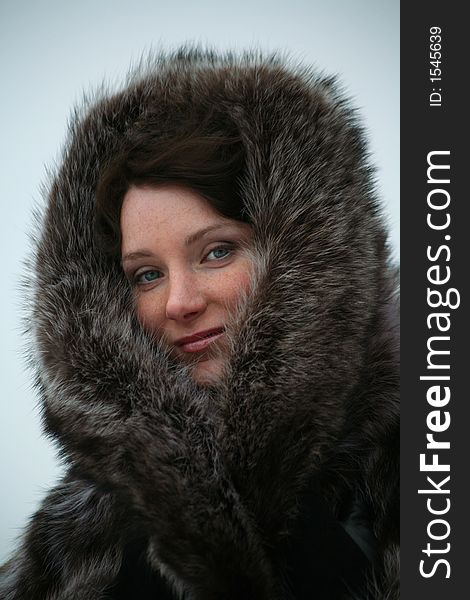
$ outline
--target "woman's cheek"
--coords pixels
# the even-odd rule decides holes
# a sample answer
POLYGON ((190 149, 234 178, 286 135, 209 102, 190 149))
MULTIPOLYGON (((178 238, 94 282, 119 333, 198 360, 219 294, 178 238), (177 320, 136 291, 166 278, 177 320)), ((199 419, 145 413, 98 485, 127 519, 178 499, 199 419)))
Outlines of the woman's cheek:
POLYGON ((153 332, 160 330, 163 324, 163 308, 160 301, 152 295, 152 290, 143 293, 141 293, 137 299, 136 304, 137 315, 140 322, 146 331, 153 332))
POLYGON ((236 271, 227 276, 225 283, 224 281, 225 298, 231 305, 235 304, 243 294, 249 290, 251 278, 251 264, 247 261, 243 261, 238 266, 236 271))

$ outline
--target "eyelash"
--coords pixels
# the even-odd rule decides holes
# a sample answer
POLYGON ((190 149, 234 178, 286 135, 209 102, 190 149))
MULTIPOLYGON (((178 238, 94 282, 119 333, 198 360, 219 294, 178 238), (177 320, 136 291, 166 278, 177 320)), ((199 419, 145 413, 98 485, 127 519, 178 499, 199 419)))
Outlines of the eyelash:
POLYGON ((224 250, 228 250, 228 252, 225 256, 218 258, 211 259, 211 261, 221 261, 228 257, 232 255, 235 248, 234 244, 221 244, 213 248, 206 254, 205 259, 207 259, 209 255, 216 251, 217 250, 223 249, 224 250))
POLYGON ((137 274, 133 277, 133 283, 134 285, 143 286, 150 285, 162 277, 158 277, 157 279, 151 281, 147 281, 145 282, 141 281, 142 278, 151 273, 161 273, 159 270, 155 269, 149 269, 147 270, 137 274))
MULTIPOLYGON (((208 262, 221 262, 228 258, 232 256, 236 248, 235 244, 231 243, 226 243, 224 244, 220 244, 211 249, 204 257, 204 261, 208 260, 208 262), (208 259, 208 256, 214 252, 222 249, 228 252, 222 257, 218 258, 208 259)), ((158 281, 161 277, 150 281, 144 282, 141 279, 150 273, 162 273, 157 269, 148 269, 136 274, 132 279, 132 283, 137 286, 145 286, 149 285, 158 281)))

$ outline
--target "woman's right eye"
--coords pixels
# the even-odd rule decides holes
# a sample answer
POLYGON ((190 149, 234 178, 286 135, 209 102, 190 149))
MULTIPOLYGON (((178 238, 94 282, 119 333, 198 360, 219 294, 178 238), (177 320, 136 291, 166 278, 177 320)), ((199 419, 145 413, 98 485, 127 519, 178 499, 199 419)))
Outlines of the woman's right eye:
POLYGON ((162 273, 157 270, 148 270, 138 273, 134 277, 134 283, 138 285, 145 285, 153 283, 162 277, 162 273))

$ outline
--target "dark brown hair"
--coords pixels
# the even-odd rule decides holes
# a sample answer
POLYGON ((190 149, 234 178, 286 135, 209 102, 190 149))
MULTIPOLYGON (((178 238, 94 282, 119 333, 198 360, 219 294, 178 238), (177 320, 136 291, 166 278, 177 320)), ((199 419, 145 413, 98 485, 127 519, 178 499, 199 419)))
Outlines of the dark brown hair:
POLYGON ((167 183, 176 183, 193 189, 206 199, 216 211, 228 218, 247 222, 239 189, 239 180, 244 164, 244 148, 235 130, 220 127, 206 121, 194 127, 186 125, 178 130, 164 133, 155 130, 148 124, 140 130, 138 126, 128 135, 121 148, 106 165, 102 172, 98 183, 95 210, 95 236, 100 249, 111 258, 120 258, 121 235, 120 226, 120 213, 125 194, 132 185, 158 186, 167 183))

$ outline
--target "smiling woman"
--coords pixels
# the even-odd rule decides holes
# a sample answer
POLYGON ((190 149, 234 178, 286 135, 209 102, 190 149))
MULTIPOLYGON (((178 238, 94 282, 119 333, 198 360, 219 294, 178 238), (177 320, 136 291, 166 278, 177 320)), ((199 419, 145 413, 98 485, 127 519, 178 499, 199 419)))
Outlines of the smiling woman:
POLYGON ((49 493, 29 524, 20 548, 0 575, 0 598, 10 600, 151 600, 395 600, 398 596, 399 489, 398 310, 395 269, 390 263, 386 232, 362 130, 355 111, 338 90, 334 80, 259 54, 227 55, 184 49, 171 55, 160 55, 131 77, 122 91, 101 97, 78 112, 63 159, 51 185, 36 250, 30 328, 33 335, 31 355, 47 433, 56 440, 68 469, 62 481, 49 493))
POLYGON ((248 224, 223 217, 199 194, 181 186, 171 185, 157 188, 143 187, 131 187, 124 197, 121 214, 122 264, 134 291, 137 313, 145 329, 163 337, 170 348, 172 356, 187 363, 192 358, 192 375, 200 383, 209 383, 218 379, 223 371, 225 351, 215 353, 215 347, 223 348, 225 325, 240 300, 248 290, 251 270, 249 258, 243 251, 249 241, 251 228, 248 224))

